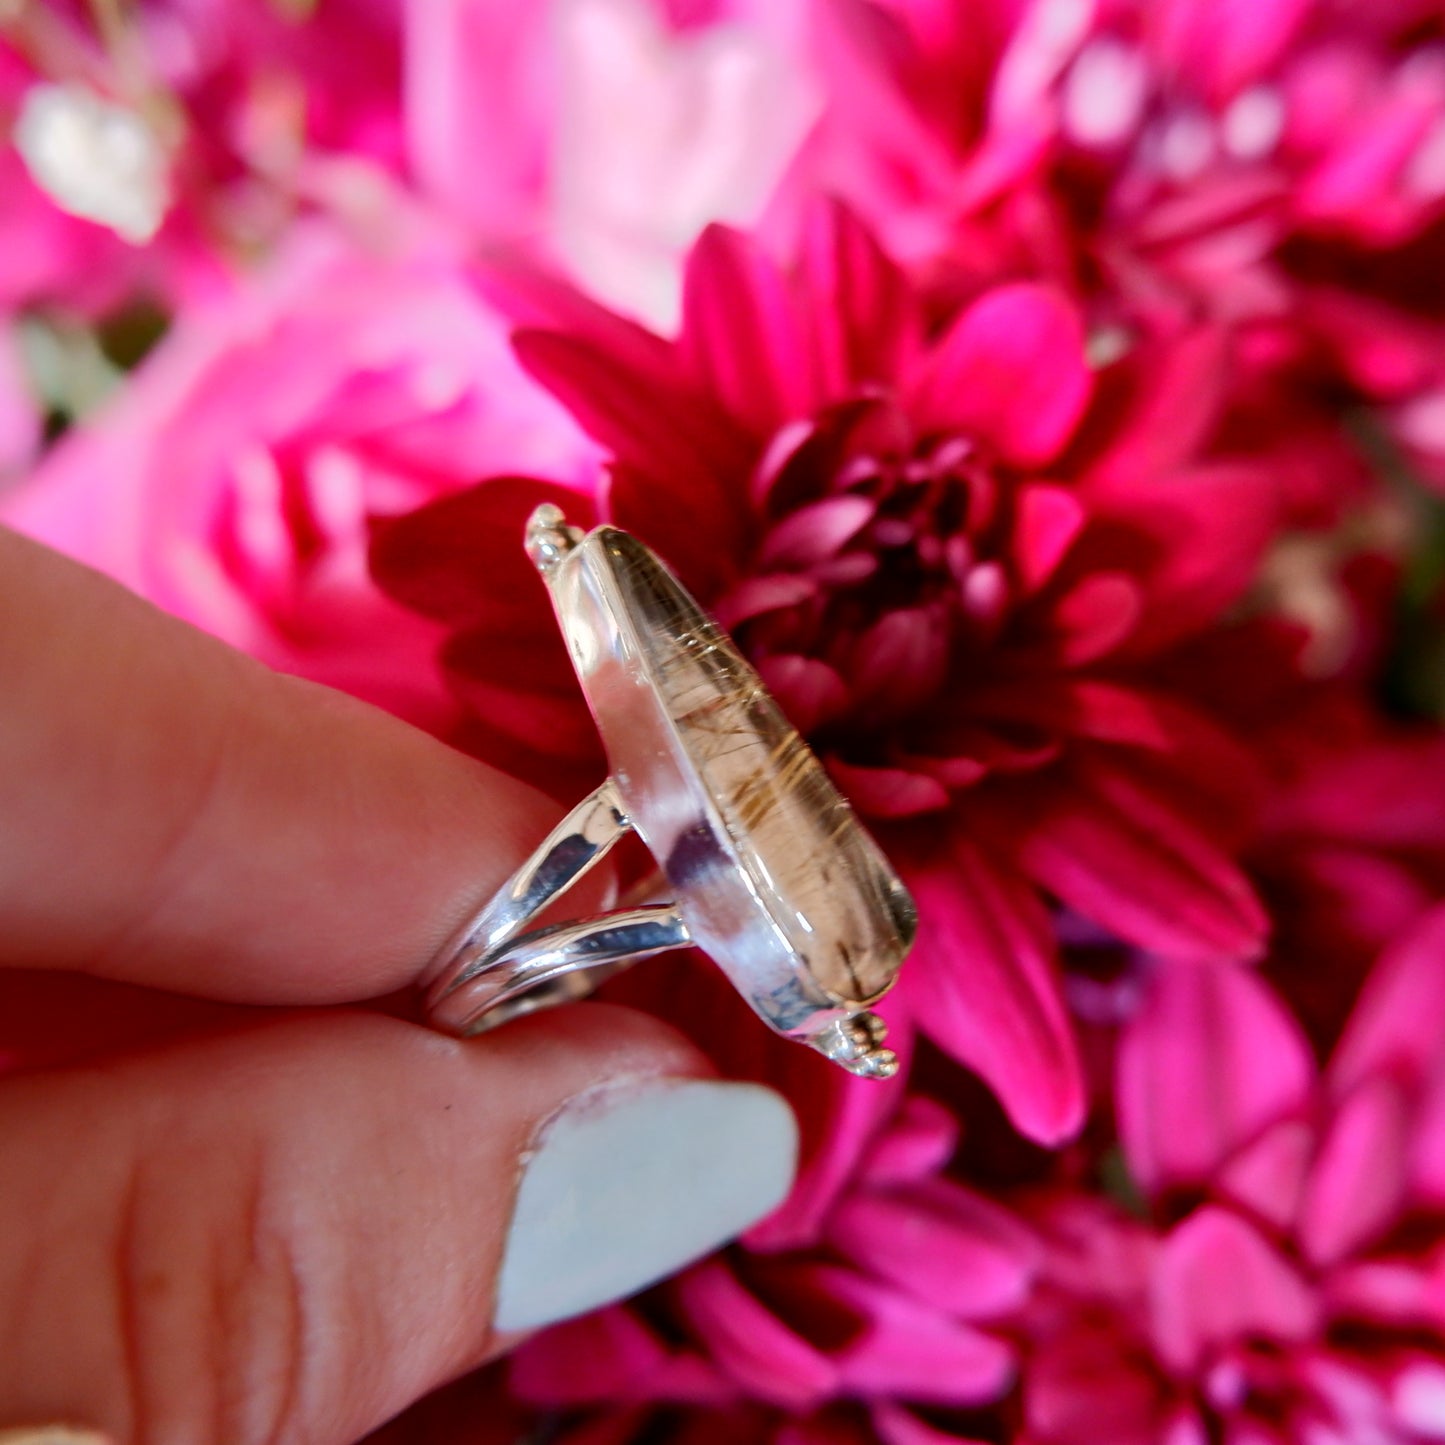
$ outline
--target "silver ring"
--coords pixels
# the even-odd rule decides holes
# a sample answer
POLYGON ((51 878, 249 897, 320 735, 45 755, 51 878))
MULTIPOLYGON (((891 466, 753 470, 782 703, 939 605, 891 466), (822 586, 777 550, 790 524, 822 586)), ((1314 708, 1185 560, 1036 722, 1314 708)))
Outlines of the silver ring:
POLYGON ((548 587, 557 617, 608 756, 612 774, 556 827, 506 885, 445 945, 427 978, 429 1019, 446 1031, 466 1036, 544 1006, 583 997, 609 976, 650 955, 689 945, 705 950, 769 1028, 815 1048, 855 1074, 882 1078, 897 1072, 897 1057, 882 1045, 885 1027, 870 1008, 893 984, 917 929, 914 903, 893 868, 732 643, 649 548, 624 531, 604 525, 584 535, 547 504, 529 518, 525 545, 548 587), (630 829, 648 846, 673 896, 672 902, 629 908, 558 926, 529 927, 547 907, 588 871, 630 829))

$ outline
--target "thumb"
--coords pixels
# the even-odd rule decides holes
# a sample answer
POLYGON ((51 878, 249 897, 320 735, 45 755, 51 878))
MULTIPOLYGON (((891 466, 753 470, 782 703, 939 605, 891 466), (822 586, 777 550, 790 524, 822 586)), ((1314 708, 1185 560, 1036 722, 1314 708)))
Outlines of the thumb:
POLYGON ((212 1040, 192 1040, 140 1057, 7 1080, 0 1090, 0 1259, 0 1425, 63 1420, 136 1445, 245 1445, 267 1441, 354 1441, 427 1392, 499 1351, 509 1334, 581 1312, 640 1288, 732 1237, 780 1202, 792 1179, 796 1127, 783 1099, 760 1086, 712 1081, 703 1057, 662 1023, 623 1009, 586 1005, 519 1021, 477 1042, 458 1042, 388 1017, 344 1011, 283 1015, 212 1040))

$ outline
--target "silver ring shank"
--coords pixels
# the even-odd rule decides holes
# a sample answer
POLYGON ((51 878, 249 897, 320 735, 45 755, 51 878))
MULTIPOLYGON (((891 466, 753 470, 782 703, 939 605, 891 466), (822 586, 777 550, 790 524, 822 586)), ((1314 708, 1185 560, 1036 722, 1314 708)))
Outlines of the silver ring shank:
POLYGON ((529 923, 585 875, 631 827, 610 777, 553 829, 528 859, 480 912, 447 942, 427 978, 427 1006, 432 1023, 452 1033, 471 1034, 544 1007, 581 998, 640 958, 692 943, 675 906, 638 908, 526 933, 529 923))
POLYGON ((432 1019, 451 1032, 470 1035, 539 1008, 584 997, 604 981, 642 958, 692 943, 675 906, 661 905, 617 912, 527 933, 435 1003, 432 1019))

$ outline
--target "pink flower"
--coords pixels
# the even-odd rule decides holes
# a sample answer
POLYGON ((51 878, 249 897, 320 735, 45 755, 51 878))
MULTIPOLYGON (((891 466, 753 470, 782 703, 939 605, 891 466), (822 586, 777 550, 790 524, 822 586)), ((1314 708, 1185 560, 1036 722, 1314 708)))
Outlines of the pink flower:
POLYGON ((559 494, 555 484, 499 479, 380 530, 375 571, 390 594, 454 628, 446 664, 493 757, 540 776, 581 757, 578 782, 599 767, 590 725, 545 604, 516 543, 525 513, 542 495, 560 496, 579 523, 603 514, 653 543, 735 635, 856 805, 882 828, 922 906, 922 934, 901 989, 921 1028, 997 1088, 1025 1132, 1055 1140, 1077 1127, 1082 1101, 1073 1044, 1057 991, 1052 928, 1040 889, 1140 946, 1179 957, 1240 958, 1257 953, 1265 920, 1229 853, 1232 747, 1199 715, 1147 683, 1147 669, 1179 639, 1208 624, 1249 582, 1273 518, 1269 488, 1237 466, 1191 467, 1190 436, 1169 399, 1190 389, 1200 363, 1160 349, 1096 378, 1086 362, 1079 316, 1054 290, 1024 283, 988 290, 937 330, 925 327, 918 296, 846 211, 820 213, 794 268, 783 272, 742 235, 713 227, 689 259, 681 337, 670 343, 557 288, 510 276, 512 296, 552 325, 519 332, 517 353, 610 454, 608 485, 599 497, 559 494), (526 677, 495 665, 514 652, 531 660, 526 677))
POLYGON ((65 439, 26 482, 3 499, 7 521, 112 574, 152 600, 279 667, 325 681, 438 727, 452 713, 431 679, 435 628, 383 598, 368 578, 366 559, 368 516, 421 504, 499 466, 540 466, 579 476, 592 453, 562 410, 520 373, 507 348, 505 328, 446 249, 419 237, 407 253, 390 259, 365 253, 320 226, 298 230, 273 265, 232 295, 188 313, 106 412, 65 439))
MULTIPOLYGON (((997 1399, 1012 1381, 1012 1351, 986 1325, 1025 1298, 1036 1259, 1031 1235, 998 1206, 938 1174, 955 1146, 956 1128, 945 1109, 915 1096, 875 1139, 846 1193, 836 1202, 812 1251, 778 1254, 739 1248, 702 1263, 639 1300, 554 1329, 521 1348, 510 1370, 514 1394, 548 1408, 700 1406, 710 1411, 762 1406, 762 1420, 809 1415, 844 1401, 865 1412, 896 1412, 904 1404, 958 1408, 997 1399)), ((784 1440, 761 1422, 752 1438, 784 1440)))
POLYGON ((1381 958, 1326 1069, 1321 1075, 1294 1020, 1269 989, 1246 972, 1185 963, 1158 970, 1144 1009, 1125 1033, 1119 1058, 1118 1121, 1128 1171, 1163 1227, 1154 1231, 1099 1203, 1045 1206, 1040 1213, 1051 1248, 1044 1286, 1028 1309, 1034 1342, 1025 1366, 1024 1395, 1031 1440, 1056 1445, 1096 1440, 1101 1418, 1119 1441, 1372 1441, 1395 1445, 1438 1439, 1445 1428, 1445 1314, 1440 1223, 1445 1209, 1445 1054, 1437 1023, 1445 1004, 1445 911, 1437 907, 1381 958))
POLYGON ((947 246, 948 221, 989 206, 1015 211, 1009 230, 1020 241, 1043 238, 1044 215, 1052 211, 1089 246, 1108 278, 1127 291, 1142 284, 1204 288, 1221 306, 1255 305, 1267 297, 1278 246, 1295 236, 1343 237, 1358 246, 1396 245, 1440 215, 1445 195, 1445 76, 1437 24, 1408 2, 1364 9, 1298 0, 1222 8, 1204 0, 1071 4, 1048 0, 1020 6, 988 2, 948 16, 921 0, 845 1, 823 9, 835 98, 833 165, 845 190, 877 208, 933 219, 936 256, 947 246))
POLYGON ((400 159, 398 20, 392 0, 317 5, 315 13, 289 20, 275 7, 220 0, 144 0, 109 28, 97 25, 81 6, 58 5, 18 15, 0 48, 0 113, 15 141, 0 171, 7 206, 22 215, 0 269, 0 295, 8 300, 90 311, 106 309, 138 292, 164 304, 211 292, 241 258, 281 232, 324 156, 340 153, 394 166, 400 159))
POLYGON ((715 219, 751 225, 762 213, 815 119, 820 100, 799 42, 806 8, 799 0, 711 0, 699 5, 666 0, 564 0, 550 5, 517 5, 501 0, 412 0, 406 7, 406 111, 410 161, 421 192, 478 236, 524 244, 564 267, 588 292, 662 326, 676 317, 682 256, 706 223, 715 219))
POLYGON ((1445 892, 1445 736, 1431 720, 1388 715, 1377 700, 1385 688, 1400 591, 1398 569, 1376 557, 1362 556, 1354 572, 1300 579, 1299 585, 1332 590, 1320 609, 1334 616, 1319 632, 1266 613, 1212 631, 1175 660, 1174 682, 1238 736, 1248 736, 1258 798, 1257 830, 1243 851, 1243 859, 1271 914, 1271 948, 1262 965, 1321 1054, 1335 1046, 1366 976, 1381 952, 1414 925, 1445 892), (1329 641, 1332 676, 1313 677, 1313 654, 1322 641, 1329 641))

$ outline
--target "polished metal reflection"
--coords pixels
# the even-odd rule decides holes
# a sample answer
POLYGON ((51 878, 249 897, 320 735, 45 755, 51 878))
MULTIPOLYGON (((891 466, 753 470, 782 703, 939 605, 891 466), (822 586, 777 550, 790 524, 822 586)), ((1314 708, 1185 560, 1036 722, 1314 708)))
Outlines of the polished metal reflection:
POLYGON ((542 1005, 580 996, 606 976, 649 954, 692 943, 706 950, 764 1021, 862 1076, 885 1077, 896 1071, 896 1057, 882 1045, 885 1028, 870 1008, 892 985, 916 931, 914 904, 895 872, 741 655, 652 552, 627 532, 604 526, 583 537, 554 507, 542 507, 528 523, 527 549, 547 582, 565 639, 608 753, 612 775, 551 833, 528 862, 444 951, 430 992, 433 1017, 442 1027, 469 1033, 542 1005), (542 910, 594 865, 630 827, 657 859, 675 902, 527 932, 542 910))

